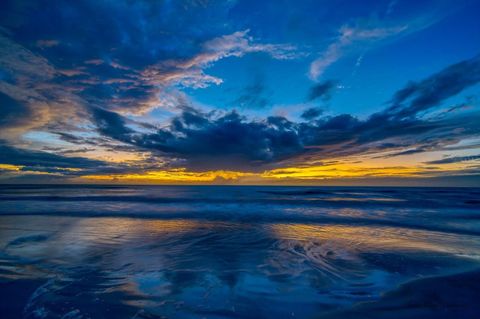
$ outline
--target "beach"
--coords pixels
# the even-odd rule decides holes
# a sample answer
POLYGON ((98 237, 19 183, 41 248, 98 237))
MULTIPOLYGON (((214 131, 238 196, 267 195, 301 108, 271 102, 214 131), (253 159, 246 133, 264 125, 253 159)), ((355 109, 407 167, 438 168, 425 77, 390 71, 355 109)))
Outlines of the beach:
POLYGON ((480 263, 479 190, 471 188, 279 187, 226 187, 204 186, 2 186, 0 194, 0 293, 4 299, 1 306, 2 318, 278 318, 400 318, 409 317, 438 318, 469 318, 479 310, 475 302, 480 295, 472 284, 478 282, 480 263))

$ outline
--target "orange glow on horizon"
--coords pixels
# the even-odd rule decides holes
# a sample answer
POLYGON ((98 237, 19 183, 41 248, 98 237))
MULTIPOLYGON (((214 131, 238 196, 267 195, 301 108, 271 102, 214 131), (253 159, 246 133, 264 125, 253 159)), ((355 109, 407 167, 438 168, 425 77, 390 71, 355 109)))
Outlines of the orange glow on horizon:
POLYGON ((468 165, 456 163, 443 165, 440 167, 429 167, 417 164, 401 166, 385 166, 362 163, 338 163, 330 165, 322 165, 298 167, 290 167, 273 169, 262 172, 228 171, 223 170, 196 172, 181 168, 167 170, 149 171, 142 173, 127 174, 97 175, 84 175, 80 179, 94 181, 156 183, 207 183, 226 182, 247 183, 270 183, 274 184, 283 180, 298 181, 307 181, 355 178, 353 179, 384 177, 406 178, 407 177, 413 178, 430 177, 439 172, 455 172, 469 167, 468 165))
POLYGON ((219 179, 226 180, 236 180, 242 177, 255 175, 252 173, 245 172, 227 171, 222 170, 214 171, 196 172, 188 171, 184 168, 159 171, 152 171, 143 173, 131 174, 96 175, 86 175, 81 178, 100 181, 135 181, 168 182, 213 182, 219 179))
POLYGON ((297 167, 283 168, 267 171, 262 174, 262 177, 267 178, 281 179, 284 178, 308 179, 348 178, 365 177, 400 177, 405 176, 409 177, 418 176, 423 170, 418 167, 383 167, 367 166, 363 164, 337 164, 333 165, 304 167, 297 167))
POLYGON ((20 171, 24 166, 17 165, 5 164, 0 164, 0 170, 15 171, 20 171))

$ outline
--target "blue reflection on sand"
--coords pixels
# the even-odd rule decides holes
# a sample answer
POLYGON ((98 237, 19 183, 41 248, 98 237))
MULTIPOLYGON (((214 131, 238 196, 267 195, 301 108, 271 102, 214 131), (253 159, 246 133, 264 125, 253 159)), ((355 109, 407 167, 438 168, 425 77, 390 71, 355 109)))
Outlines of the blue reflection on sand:
POLYGON ((323 318, 400 318, 420 316, 427 318, 468 318, 480 311, 474 300, 480 295, 470 283, 479 281, 480 246, 479 207, 474 200, 480 192, 474 189, 379 189, 260 187, 224 187, 220 193, 216 187, 71 187, 62 188, 2 188, 0 192, 0 289, 2 318, 323 318), (456 298, 446 298, 451 290, 457 294, 456 298))

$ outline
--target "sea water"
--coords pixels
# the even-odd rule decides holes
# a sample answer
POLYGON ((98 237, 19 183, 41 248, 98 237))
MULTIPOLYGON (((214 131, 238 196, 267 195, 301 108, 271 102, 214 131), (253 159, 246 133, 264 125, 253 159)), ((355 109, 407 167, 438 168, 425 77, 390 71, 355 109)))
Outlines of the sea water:
POLYGON ((480 268, 480 189, 468 188, 287 187, 235 186, 72 186, 0 185, 0 318, 9 318, 417 318, 480 318, 479 300, 480 268))

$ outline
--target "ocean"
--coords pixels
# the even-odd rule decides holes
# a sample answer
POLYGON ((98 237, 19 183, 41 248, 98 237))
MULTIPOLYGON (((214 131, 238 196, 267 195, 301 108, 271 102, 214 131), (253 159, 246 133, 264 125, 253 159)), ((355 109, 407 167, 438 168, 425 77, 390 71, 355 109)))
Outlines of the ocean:
POLYGON ((15 318, 301 318, 480 318, 480 188, 314 187, 216 186, 190 186, 2 185, 0 192, 0 318, 15 318))

